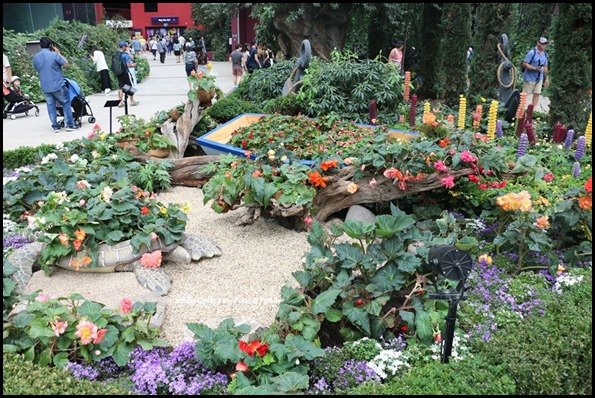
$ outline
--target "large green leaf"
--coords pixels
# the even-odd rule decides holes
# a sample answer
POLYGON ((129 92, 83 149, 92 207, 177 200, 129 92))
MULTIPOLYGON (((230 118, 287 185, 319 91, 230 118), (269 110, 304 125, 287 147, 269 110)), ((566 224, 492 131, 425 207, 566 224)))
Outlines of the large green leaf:
POLYGON ((309 379, 308 375, 304 375, 293 372, 288 372, 281 375, 274 377, 273 380, 279 391, 283 393, 295 392, 299 392, 307 389, 309 385, 309 379))
POLYGON ((347 243, 342 243, 335 245, 335 247, 337 256, 342 262, 341 266, 348 269, 356 267, 364 258, 364 254, 362 249, 360 246, 354 245, 347 243))
POLYGON ((30 323, 30 328, 28 333, 31 338, 36 339, 43 337, 50 337, 54 335, 54 333, 50 327, 49 328, 48 320, 44 318, 40 318, 35 320, 30 323))
POLYGON ((333 289, 331 288, 319 294, 313 301, 311 309, 312 313, 317 314, 323 313, 327 311, 335 302, 338 295, 340 294, 341 290, 337 289, 333 289))
POLYGON ((348 319, 354 324, 358 326, 369 335, 371 334, 370 327, 369 318, 367 312, 361 307, 357 307, 351 302, 345 302, 343 309, 343 312, 348 319))
POLYGON ((405 281, 403 274, 396 265, 391 263, 386 265, 381 268, 374 274, 370 280, 377 287, 379 291, 386 291, 399 290, 404 285, 405 281))
POLYGON ((84 317, 91 322, 95 322, 101 315, 101 310, 104 305, 92 301, 86 300, 78 309, 78 313, 80 317, 84 317))
POLYGON ((356 239, 360 239, 366 235, 374 231, 375 227, 373 223, 365 223, 361 221, 357 220, 351 220, 344 222, 341 226, 344 232, 350 237, 356 239))
POLYGON ((112 356, 114 360, 118 366, 124 366, 129 360, 129 355, 133 350, 135 346, 134 344, 129 344, 122 342, 117 344, 112 356))
POLYGON ((415 327, 417 336, 422 340, 428 340, 432 338, 433 332, 430 315, 427 312, 418 310, 415 319, 415 327))

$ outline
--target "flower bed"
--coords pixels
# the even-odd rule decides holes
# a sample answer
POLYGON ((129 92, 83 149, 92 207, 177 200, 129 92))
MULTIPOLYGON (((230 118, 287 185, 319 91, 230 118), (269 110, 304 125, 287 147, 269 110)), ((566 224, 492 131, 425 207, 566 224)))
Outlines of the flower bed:
MULTIPOLYGON (((271 149, 276 149, 280 146, 293 153, 302 163, 310 165, 313 159, 320 153, 328 152, 331 147, 336 149, 336 153, 340 156, 353 156, 355 152, 363 150, 366 145, 374 140, 376 132, 385 131, 376 126, 351 123, 334 123, 329 129, 323 121, 318 121, 301 116, 296 117, 277 115, 251 114, 242 114, 197 139, 198 143, 208 155, 216 155, 228 153, 243 157, 250 151, 250 156, 253 160, 259 155, 271 149)), ((388 128, 389 137, 396 139, 409 140, 418 138, 418 134, 388 128)))

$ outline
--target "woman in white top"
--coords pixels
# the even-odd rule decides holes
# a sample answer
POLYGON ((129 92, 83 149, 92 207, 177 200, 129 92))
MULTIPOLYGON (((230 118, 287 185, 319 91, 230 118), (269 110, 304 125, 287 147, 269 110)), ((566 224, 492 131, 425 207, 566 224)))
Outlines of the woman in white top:
POLYGON ((111 91, 111 85, 109 75, 109 71, 107 63, 103 52, 99 49, 97 45, 94 45, 92 59, 97 71, 100 75, 101 81, 101 88, 104 93, 107 94, 111 91))

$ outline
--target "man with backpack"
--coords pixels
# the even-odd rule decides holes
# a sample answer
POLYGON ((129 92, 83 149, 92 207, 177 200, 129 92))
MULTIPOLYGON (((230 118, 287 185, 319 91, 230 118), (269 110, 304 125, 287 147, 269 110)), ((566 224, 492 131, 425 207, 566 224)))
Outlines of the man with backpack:
MULTIPOLYGON (((126 85, 133 87, 129 69, 135 67, 135 65, 131 59, 127 51, 128 43, 122 40, 119 44, 119 50, 112 57, 112 71, 116 76, 118 80, 118 97, 120 101, 118 107, 123 107, 124 105, 122 88, 126 85)), ((139 102, 134 100, 134 94, 130 95, 130 105, 135 106, 139 104, 139 102)))
POLYGON ((532 94, 532 103, 535 110, 537 107, 542 86, 549 87, 549 81, 548 74, 549 70, 547 53, 545 51, 545 47, 548 43, 548 41, 545 37, 541 37, 537 42, 536 46, 527 53, 523 60, 522 67, 524 68, 523 73, 523 90, 527 95, 532 94))

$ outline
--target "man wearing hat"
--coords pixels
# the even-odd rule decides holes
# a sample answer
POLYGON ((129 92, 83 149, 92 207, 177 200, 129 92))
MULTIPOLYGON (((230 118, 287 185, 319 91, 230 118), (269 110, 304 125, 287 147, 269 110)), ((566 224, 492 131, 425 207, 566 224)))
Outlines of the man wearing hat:
MULTIPOLYGON (((124 107, 123 97, 123 93, 122 88, 126 85, 132 87, 130 72, 130 68, 134 68, 135 64, 131 59, 131 58, 127 51, 128 47, 128 43, 125 41, 121 41, 119 44, 119 50, 122 54, 122 61, 125 66, 125 72, 117 76, 118 80, 118 97, 120 101, 118 107, 124 107)), ((134 100, 134 94, 129 95, 130 99, 130 105, 135 106, 139 104, 139 102, 134 100)))
POLYGON ((537 42, 535 47, 529 51, 524 58, 523 62, 523 66, 525 69, 523 75, 523 91, 528 95, 533 94, 532 101, 534 109, 536 109, 543 84, 547 88, 549 85, 549 81, 548 74, 549 70, 548 65, 548 57, 545 51, 545 48, 549 41, 545 37, 541 37, 537 42))

